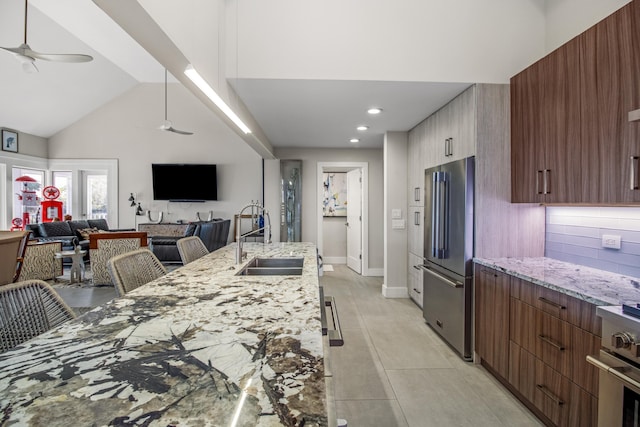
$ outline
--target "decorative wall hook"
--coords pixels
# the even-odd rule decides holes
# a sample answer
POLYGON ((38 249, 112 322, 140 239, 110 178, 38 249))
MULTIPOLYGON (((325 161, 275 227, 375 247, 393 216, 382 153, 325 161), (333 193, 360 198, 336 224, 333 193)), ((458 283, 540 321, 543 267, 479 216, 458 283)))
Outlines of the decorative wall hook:
MULTIPOLYGON (((208 212, 207 221, 212 221, 213 217, 213 211, 210 211, 208 212)), ((203 221, 200 216, 200 213, 198 212, 196 212, 196 217, 198 221, 203 221)))
POLYGON ((151 223, 155 223, 157 224, 162 222, 163 216, 163 211, 159 211, 158 219, 157 220, 153 220, 151 216, 151 212, 152 211, 148 210, 146 211, 147 217, 151 223))

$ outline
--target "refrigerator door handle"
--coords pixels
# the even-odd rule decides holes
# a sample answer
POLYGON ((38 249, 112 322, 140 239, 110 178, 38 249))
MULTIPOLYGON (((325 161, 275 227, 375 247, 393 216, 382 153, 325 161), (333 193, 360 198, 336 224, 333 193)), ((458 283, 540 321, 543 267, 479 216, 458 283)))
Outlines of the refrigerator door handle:
POLYGON ((444 259, 448 257, 449 227, 449 185, 446 172, 441 172, 441 222, 440 220, 441 231, 439 232, 441 241, 440 246, 440 258, 444 259))
POLYGON ((422 265, 421 268, 427 273, 435 277, 446 284, 446 285, 450 286, 454 288, 461 288, 465 285, 464 284, 457 281, 455 281, 441 274, 436 272, 425 265, 422 265))
POLYGON ((432 172, 432 189, 431 218, 432 216, 431 225, 431 252, 433 257, 436 258, 438 257, 438 246, 437 248, 439 225, 439 219, 438 215, 439 187, 437 180, 438 172, 432 172))

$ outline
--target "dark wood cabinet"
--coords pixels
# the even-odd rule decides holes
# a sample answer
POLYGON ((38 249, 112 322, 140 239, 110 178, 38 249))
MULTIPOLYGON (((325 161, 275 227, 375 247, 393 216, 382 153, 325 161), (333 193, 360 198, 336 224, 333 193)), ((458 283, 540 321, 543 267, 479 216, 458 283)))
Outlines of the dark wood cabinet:
POLYGON ((475 343, 476 353, 500 375, 506 378, 508 377, 509 361, 509 285, 510 276, 492 269, 481 266, 476 266, 475 283, 475 311, 476 315, 475 330, 475 343))
POLYGON ((481 358, 481 362, 542 420, 548 425, 585 427, 597 425, 598 370, 586 361, 586 356, 599 353, 601 338, 601 322, 595 311, 595 305, 571 296, 488 267, 476 264, 475 271, 475 352, 481 358))
POLYGON ((580 65, 580 38, 576 38, 539 61, 511 79, 512 100, 512 202, 535 202, 550 203, 566 201, 571 203, 580 201, 583 169, 580 161, 582 149, 580 142, 580 80, 578 72, 580 65))
POLYGON ((511 79, 512 155, 512 202, 573 203, 608 204, 640 202, 640 190, 631 190, 632 186, 640 184, 640 162, 635 158, 640 157, 640 122, 628 122, 628 112, 640 108, 640 1, 635 0, 523 71, 511 79))
POLYGON ((586 361, 586 355, 597 354, 600 348, 600 323, 595 315, 595 306, 562 293, 512 277, 510 307, 510 361, 509 382, 555 426, 597 426, 597 410, 598 370, 586 361))

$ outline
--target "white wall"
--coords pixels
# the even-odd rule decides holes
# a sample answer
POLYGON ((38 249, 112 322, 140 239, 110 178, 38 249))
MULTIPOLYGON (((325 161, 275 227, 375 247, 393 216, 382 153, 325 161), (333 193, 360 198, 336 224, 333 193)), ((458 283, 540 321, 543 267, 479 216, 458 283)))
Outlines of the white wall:
POLYGON ((408 241, 406 229, 392 229, 391 209, 401 209, 403 219, 407 222, 407 208, 408 204, 407 195, 408 181, 407 172, 408 132, 389 132, 385 134, 384 147, 384 232, 385 239, 384 246, 384 281, 383 294, 388 297, 408 297, 408 281, 407 277, 408 255, 408 241))
MULTIPOLYGON (((18 154, 43 158, 48 158, 48 148, 47 139, 34 135, 22 132, 18 129, 8 129, 18 133, 18 154)), ((0 159, 5 158, 9 155, 10 152, 0 151, 0 159)), ((0 128, 1 129, 7 129, 5 128, 0 128)))
MULTIPOLYGON (((119 227, 132 227, 134 220, 132 209, 127 201, 131 192, 137 193, 144 209, 150 209, 157 217, 157 211, 164 210, 166 222, 182 219, 195 221, 195 213, 213 210, 216 217, 232 218, 234 213, 251 200, 261 199, 262 175, 261 158, 197 99, 179 84, 168 84, 168 116, 176 128, 196 132, 192 137, 157 130, 164 117, 164 89, 162 84, 141 84, 50 138, 49 156, 53 159, 89 158, 116 158, 119 163, 119 227), (218 193, 219 201, 200 203, 171 203, 152 200, 151 163, 217 163, 218 193)), ((206 185, 206 183, 194 183, 194 185, 206 185)))
POLYGON ((546 51, 547 53, 552 51, 581 33, 623 6, 631 1, 629 0, 546 0, 545 5, 546 27, 546 51))
POLYGON ((237 41, 229 37, 228 55, 237 56, 228 60, 227 75, 243 78, 269 78, 462 82, 491 82, 502 83, 544 54, 544 0, 466 0, 446 1, 405 0, 393 1, 349 0, 304 1, 292 0, 244 0, 230 2, 229 7, 236 15, 237 31, 229 30, 228 34, 237 34, 237 41))
MULTIPOLYGON (((369 170, 369 197, 368 250, 369 258, 368 263, 369 269, 381 269, 383 265, 383 182, 383 155, 382 150, 368 149, 311 149, 284 148, 276 150, 275 155, 280 159, 297 159, 303 161, 302 194, 302 240, 317 243, 317 209, 322 208, 317 203, 317 190, 321 184, 317 182, 317 162, 367 162, 369 170)), ((265 192, 273 193, 273 186, 279 186, 279 180, 275 182, 265 182, 265 192)))
POLYGON ((346 263, 347 252, 346 248, 347 244, 347 229, 346 225, 347 221, 346 217, 323 217, 323 236, 322 240, 323 248, 323 258, 325 263, 346 263))

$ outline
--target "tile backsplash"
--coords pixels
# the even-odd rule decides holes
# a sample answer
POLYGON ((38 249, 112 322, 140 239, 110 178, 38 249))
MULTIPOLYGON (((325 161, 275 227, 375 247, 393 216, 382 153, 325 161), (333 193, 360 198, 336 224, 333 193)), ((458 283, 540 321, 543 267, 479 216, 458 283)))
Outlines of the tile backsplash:
POLYGON ((630 207, 546 207, 546 218, 545 256, 556 259, 612 272, 640 278, 640 208, 630 207), (621 249, 614 249, 604 248, 602 244, 602 235, 621 236, 621 249))

